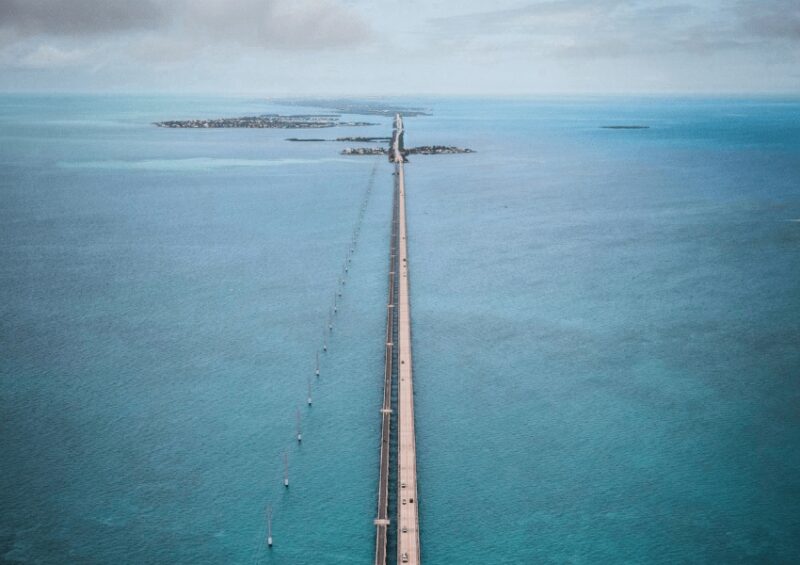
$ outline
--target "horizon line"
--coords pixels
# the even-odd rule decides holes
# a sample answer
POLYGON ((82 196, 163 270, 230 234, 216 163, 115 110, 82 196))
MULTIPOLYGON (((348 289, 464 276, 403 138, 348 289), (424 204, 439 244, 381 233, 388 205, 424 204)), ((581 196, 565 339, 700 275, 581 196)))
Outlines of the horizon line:
POLYGON ((371 99, 436 98, 477 99, 511 99, 564 97, 575 98, 602 97, 633 98, 656 98, 660 97, 691 98, 800 98, 800 91, 721 91, 717 92, 695 91, 634 91, 630 92, 608 91, 589 91, 585 92, 561 91, 506 93, 458 93, 420 92, 397 94, 375 93, 271 93, 256 91, 245 91, 236 93, 217 91, 189 90, 185 91, 163 90, 154 89, 150 90, 62 90, 52 89, 30 90, 0 89, 0 95, 67 96, 204 96, 226 98, 240 98, 259 97, 268 99, 324 100, 333 98, 350 99, 366 98, 371 99))

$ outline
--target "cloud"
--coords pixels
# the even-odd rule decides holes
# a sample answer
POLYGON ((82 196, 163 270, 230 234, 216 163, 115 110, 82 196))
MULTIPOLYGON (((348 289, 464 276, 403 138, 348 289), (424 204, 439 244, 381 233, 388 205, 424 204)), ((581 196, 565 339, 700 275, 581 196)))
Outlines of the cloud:
POLYGON ((738 12, 742 20, 742 27, 744 31, 763 38, 780 39, 786 39, 800 41, 800 3, 796 0, 743 0, 738 3, 738 12))
POLYGON ((70 36, 96 35, 136 29, 152 29, 164 23, 164 11, 162 5, 151 0, 138 0, 131 2, 124 0, 0 0, 0 27, 11 29, 21 35, 33 35, 38 34, 70 36))
POLYGON ((466 45, 486 50, 486 41, 492 38, 500 48, 506 46, 510 52, 593 59, 645 56, 655 57, 682 53, 703 57, 730 50, 768 50, 773 41, 800 41, 800 2, 796 0, 740 0, 736 2, 684 0, 680 2, 665 0, 545 0, 512 7, 430 19, 434 29, 448 38, 463 37, 466 45))
POLYGON ((22 40, 36 35, 101 40, 103 36, 125 32, 150 32, 177 42, 189 39, 200 45, 212 43, 226 43, 273 49, 313 49, 347 47, 362 43, 370 37, 369 27, 354 9, 335 0, 36 0, 0 0, 0 28, 11 32, 22 40))
POLYGON ((800 89, 794 62, 800 55, 800 2, 796 0, 491 0, 406 0, 401 3, 379 3, 368 0, 0 0, 0 88, 93 88, 240 91, 263 89, 285 93, 327 91, 394 92, 393 74, 401 71, 410 90, 446 92, 504 92, 654 89, 712 90, 723 87, 728 90, 800 89))
POLYGON ((78 49, 70 50, 64 50, 51 45, 41 45, 32 51, 25 54, 17 61, 15 66, 19 68, 42 69, 56 68, 73 66, 82 63, 85 59, 87 54, 86 51, 78 49))
MULTIPOLYGON (((443 34, 468 38, 466 43, 486 49, 486 41, 493 40, 499 49, 506 48, 509 53, 573 59, 661 58, 679 54, 705 57, 720 52, 742 49, 758 48, 758 40, 751 31, 742 31, 741 13, 737 14, 728 5, 711 3, 630 0, 546 0, 516 7, 434 19, 430 22, 443 34)), ((782 11, 776 5, 789 3, 797 0, 740 0, 752 4, 750 27, 768 28, 772 18, 782 11), (772 10, 757 10, 765 4, 773 4, 772 10)), ((787 24, 784 19, 779 30, 787 33, 787 24)))
POLYGON ((448 31, 462 31, 466 33, 476 32, 482 34, 534 33, 548 30, 548 26, 556 25, 555 29, 550 26, 549 31, 557 32, 564 28, 574 28, 589 25, 601 19, 612 17, 615 10, 620 6, 633 3, 630 0, 549 0, 527 4, 519 7, 475 12, 431 19, 433 25, 448 31))
POLYGON ((200 2, 190 2, 184 12, 187 33, 217 42, 232 43, 271 49, 300 50, 347 47, 358 45, 368 40, 371 34, 368 26, 355 10, 339 2, 328 0, 207 0, 200 2))

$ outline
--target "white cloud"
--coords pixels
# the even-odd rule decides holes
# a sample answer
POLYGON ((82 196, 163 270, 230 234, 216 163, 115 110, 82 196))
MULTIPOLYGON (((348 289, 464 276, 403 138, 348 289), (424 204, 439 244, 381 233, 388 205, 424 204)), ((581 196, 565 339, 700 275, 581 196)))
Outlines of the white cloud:
POLYGON ((304 50, 349 47, 361 44, 370 38, 370 28, 354 9, 332 0, 206 0, 198 3, 192 2, 182 18, 187 33, 201 39, 279 50, 304 50))
POLYGON ((2 60, 6 65, 18 69, 55 69, 80 65, 86 62, 90 54, 88 50, 78 49, 62 49, 56 46, 48 44, 41 44, 29 49, 4 50, 2 60))
POLYGON ((188 38, 202 45, 214 42, 284 50, 347 47, 362 43, 370 37, 369 27, 354 8, 336 0, 138 0, 134 2, 119 0, 0 0, 0 30, 16 35, 21 40, 37 36, 84 39, 93 42, 104 42, 111 36, 128 33, 155 34, 178 41, 188 38))
POLYGON ((317 94, 434 92, 463 93, 715 91, 738 92, 800 90, 800 81, 793 61, 800 57, 800 4, 795 0, 495 0, 490 4, 476 0, 407 1, 387 4, 358 0, 47 0, 0 0, 0 89, 24 89, 26 80, 37 88, 89 88, 145 91, 150 89, 317 94))
POLYGON ((33 35, 40 34, 74 36, 95 35, 137 29, 151 29, 160 25, 164 20, 164 13, 162 9, 169 5, 165 1, 162 5, 154 0, 0 0, 0 27, 13 29, 21 35, 33 35))

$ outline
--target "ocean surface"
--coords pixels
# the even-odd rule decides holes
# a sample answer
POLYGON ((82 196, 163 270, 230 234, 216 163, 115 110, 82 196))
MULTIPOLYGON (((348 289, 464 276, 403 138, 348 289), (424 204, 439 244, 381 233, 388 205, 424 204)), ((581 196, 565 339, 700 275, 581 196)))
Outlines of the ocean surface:
MULTIPOLYGON (((540 563, 792 563, 800 559, 800 100, 675 98, 461 99, 393 100, 431 109, 433 116, 406 118, 406 145, 443 144, 471 147, 474 155, 414 156, 406 167, 415 368, 422 555, 426 565, 540 563), (651 126, 640 130, 602 129, 620 124, 651 126)), ((341 157, 342 143, 290 143, 285 137, 388 136, 390 119, 368 117, 379 126, 314 130, 169 130, 151 125, 156 120, 325 111, 313 108, 281 107, 257 98, 0 95, 0 563, 370 564, 373 559, 392 169, 384 157, 341 157), (364 201, 367 209, 318 380, 312 374, 342 267, 364 201), (273 550, 265 549, 266 506, 273 509, 273 550), (284 453, 288 455, 291 487, 282 487, 284 453), (296 410, 300 409, 303 443, 295 442, 296 410), (305 406, 309 378, 314 404, 305 406)))

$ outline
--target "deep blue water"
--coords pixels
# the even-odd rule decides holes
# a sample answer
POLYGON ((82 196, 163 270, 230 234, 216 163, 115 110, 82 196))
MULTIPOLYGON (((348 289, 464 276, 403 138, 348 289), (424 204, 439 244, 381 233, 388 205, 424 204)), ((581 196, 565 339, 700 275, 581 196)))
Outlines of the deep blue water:
MULTIPOLYGON (((413 157, 407 168, 422 545, 427 564, 656 562, 673 563, 793 562, 800 551, 800 101, 780 99, 576 99, 406 100, 432 108, 434 116, 406 118, 407 145, 442 143, 476 148, 474 155, 413 157), (611 124, 647 124, 648 130, 601 130, 611 124)), ((288 143, 289 136, 387 135, 391 126, 326 130, 164 130, 150 125, 154 120, 302 111, 245 98, 1 96, 0 101, 0 563, 370 563, 373 555, 391 175, 385 158, 340 158, 337 143, 288 143), (376 179, 311 409, 305 406, 306 390, 345 253, 374 169, 376 179), (273 505, 275 548, 264 551, 265 505, 273 505), (291 488, 281 486, 283 451, 289 451, 291 488), (303 446, 293 440, 297 406, 303 413, 303 446)))

